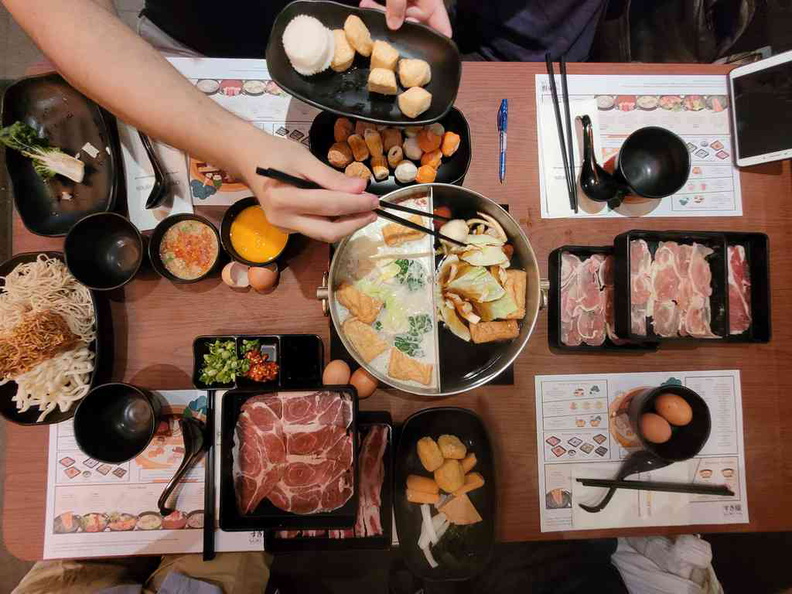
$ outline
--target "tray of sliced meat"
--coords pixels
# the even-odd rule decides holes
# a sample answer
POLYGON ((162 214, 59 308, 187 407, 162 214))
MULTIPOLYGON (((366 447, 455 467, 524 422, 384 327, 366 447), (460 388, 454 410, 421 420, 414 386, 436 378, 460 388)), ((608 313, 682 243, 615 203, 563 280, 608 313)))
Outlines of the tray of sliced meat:
POLYGON ((604 350, 632 350, 639 351, 656 350, 657 342, 641 342, 624 339, 616 335, 614 299, 614 263, 613 248, 609 246, 563 246, 553 251, 549 256, 548 339, 550 346, 561 351, 580 352, 600 352, 604 350))
POLYGON ((728 252, 729 332, 729 342, 768 342, 771 337, 771 316, 769 262, 769 240, 767 235, 762 233, 725 232, 728 252))
POLYGON ((358 412, 358 454, 360 478, 357 517, 354 528, 329 530, 322 529, 274 530, 265 532, 265 551, 280 552, 312 550, 365 549, 390 549, 392 541, 393 441, 393 424, 389 412, 358 412))
POLYGON ((729 336, 729 296, 727 276, 727 248, 724 234, 716 232, 678 231, 665 231, 661 232, 633 230, 617 236, 614 245, 615 267, 615 309, 617 335, 634 340, 704 340, 721 339, 729 336))
POLYGON ((356 447, 357 405, 354 388, 347 386, 324 386, 309 390, 229 391, 222 397, 221 436, 220 525, 223 530, 290 529, 351 529, 356 523, 358 504, 358 456, 356 447))

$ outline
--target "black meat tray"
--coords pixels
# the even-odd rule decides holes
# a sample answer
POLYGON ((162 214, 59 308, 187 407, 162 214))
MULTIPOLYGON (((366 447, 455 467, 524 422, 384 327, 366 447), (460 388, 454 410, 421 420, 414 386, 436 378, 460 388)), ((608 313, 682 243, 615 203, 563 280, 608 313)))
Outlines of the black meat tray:
POLYGON ((636 341, 691 342, 714 342, 719 338, 673 337, 661 337, 654 333, 651 323, 647 322, 647 336, 633 334, 631 327, 631 276, 629 250, 631 241, 642 239, 646 241, 653 257, 660 241, 673 241, 683 244, 699 243, 713 249, 714 253, 707 257, 712 274, 710 304, 712 313, 710 326, 713 333, 723 340, 729 336, 728 306, 728 278, 727 274, 726 241, 724 233, 720 232, 686 231, 654 231, 632 230, 617 236, 614 242, 615 268, 615 310, 617 335, 636 341))
POLYGON ((735 335, 730 334, 727 339, 730 342, 769 342, 772 335, 769 260, 769 239, 766 234, 754 232, 724 232, 727 246, 743 245, 745 249, 751 277, 751 326, 745 332, 735 335))
POLYGON ((551 348, 556 349, 560 352, 593 353, 607 351, 653 351, 657 349, 657 343, 648 341, 631 341, 625 344, 616 344, 607 335, 604 344, 597 346, 582 344, 575 346, 564 344, 561 340, 561 289, 561 257, 563 252, 569 252, 583 260, 595 254, 612 255, 615 250, 610 246, 588 246, 566 245, 553 250, 550 254, 548 265, 549 277, 548 314, 548 342, 551 348))
POLYGON ((349 430, 352 435, 353 443, 357 443, 357 394, 353 386, 323 386, 319 384, 309 389, 282 389, 276 388, 252 391, 248 390, 230 390, 222 396, 220 466, 220 492, 219 523, 222 530, 233 531, 304 529, 337 529, 354 527, 358 503, 358 455, 357 448, 353 448, 353 495, 342 507, 330 512, 306 515, 300 515, 282 510, 273 505, 268 499, 264 499, 251 514, 241 514, 237 506, 233 476, 233 449, 236 437, 236 425, 242 405, 250 398, 257 395, 276 392, 280 393, 322 391, 341 392, 352 400, 352 420, 349 430))
POLYGON ((209 335, 195 337, 193 344, 193 385, 200 390, 242 389, 251 390, 265 390, 275 388, 291 388, 314 387, 321 384, 321 380, 324 361, 324 347, 321 339, 318 335, 305 334, 239 335, 209 335), (278 363, 280 367, 277 379, 267 382, 257 382, 244 377, 238 377, 234 382, 222 384, 218 383, 206 384, 199 380, 204 355, 209 352, 209 344, 217 340, 235 340, 237 353, 241 353, 242 340, 259 339, 262 344, 261 350, 270 355, 269 360, 278 363))
POLYGON ((367 549, 387 550, 392 547, 393 524, 392 504, 393 498, 393 469, 394 445, 395 441, 393 423, 390 413, 383 411, 359 411, 358 416, 358 431, 360 438, 359 448, 367 433, 368 428, 375 425, 386 425, 389 429, 388 441, 383 458, 384 466, 384 476, 381 492, 380 518, 383 530, 383 535, 374 537, 359 537, 340 539, 334 539, 326 537, 306 537, 284 538, 276 536, 276 531, 265 531, 265 550, 269 552, 287 552, 311 550, 334 550, 367 549))

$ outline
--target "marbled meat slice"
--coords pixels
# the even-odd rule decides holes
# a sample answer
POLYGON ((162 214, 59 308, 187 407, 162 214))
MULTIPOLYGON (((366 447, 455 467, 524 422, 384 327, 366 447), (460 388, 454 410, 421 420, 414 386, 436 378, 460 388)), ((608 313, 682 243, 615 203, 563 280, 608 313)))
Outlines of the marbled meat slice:
POLYGON ((743 333, 750 328, 752 322, 751 305, 751 283, 750 272, 744 246, 740 245, 728 246, 728 266, 730 334, 734 335, 743 333))
POLYGON ((276 412, 280 410, 278 398, 253 397, 244 404, 237 422, 233 475, 235 482, 238 505, 241 511, 246 514, 254 510, 271 491, 280 480, 285 467, 286 457, 281 420, 276 412))
POLYGON ((601 254, 594 254, 581 262, 578 257, 563 251, 561 255, 562 267, 562 275, 560 302, 561 343, 570 346, 577 346, 583 343, 592 346, 598 346, 604 343, 606 336, 610 334, 615 335, 615 329, 608 327, 607 319, 609 308, 609 299, 612 300, 613 293, 607 289, 613 287, 612 257, 601 254))
POLYGON ((363 441, 359 455, 360 465, 360 482, 359 499, 355 532, 356 536, 377 536, 383 533, 380 510, 382 505, 381 490, 384 479, 384 463, 383 458, 387 446, 389 428, 385 425, 373 425, 363 441))
POLYGON ((659 336, 668 337, 677 336, 680 324, 680 313, 676 303, 670 300, 655 304, 652 320, 653 331, 659 336))

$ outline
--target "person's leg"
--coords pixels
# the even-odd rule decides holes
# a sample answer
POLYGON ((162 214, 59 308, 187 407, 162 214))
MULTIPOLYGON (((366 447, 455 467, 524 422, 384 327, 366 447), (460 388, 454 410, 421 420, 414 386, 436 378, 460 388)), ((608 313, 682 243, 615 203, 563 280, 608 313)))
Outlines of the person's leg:
POLYGON ((157 592, 168 574, 172 572, 177 572, 194 579, 211 583, 221 588, 224 594, 263 594, 269 579, 272 556, 262 552, 250 552, 248 553, 219 553, 214 560, 204 562, 200 554, 170 555, 164 556, 160 565, 145 584, 145 592, 157 592))
POLYGON ((82 594, 113 586, 129 584, 142 584, 159 561, 159 557, 139 557, 133 558, 98 560, 54 560, 37 562, 11 594, 82 594))

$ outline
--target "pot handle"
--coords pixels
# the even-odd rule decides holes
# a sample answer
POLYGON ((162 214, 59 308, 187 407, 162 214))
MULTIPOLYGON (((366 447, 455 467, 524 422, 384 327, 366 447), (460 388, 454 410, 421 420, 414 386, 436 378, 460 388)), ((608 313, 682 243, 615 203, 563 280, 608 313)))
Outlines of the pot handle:
POLYGON ((549 289, 550 285, 549 280, 541 279, 540 282, 540 294, 539 309, 541 310, 547 308, 549 297, 549 289))
POLYGON ((316 299, 320 301, 322 305, 322 309, 324 316, 329 316, 329 286, 328 284, 329 274, 326 270, 322 276, 322 283, 316 290, 316 299))

